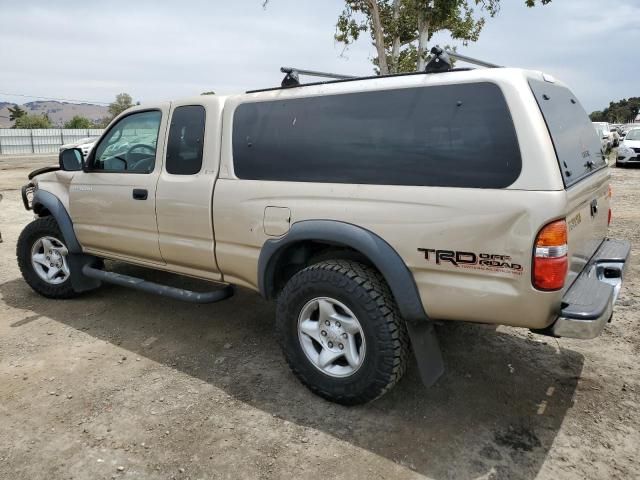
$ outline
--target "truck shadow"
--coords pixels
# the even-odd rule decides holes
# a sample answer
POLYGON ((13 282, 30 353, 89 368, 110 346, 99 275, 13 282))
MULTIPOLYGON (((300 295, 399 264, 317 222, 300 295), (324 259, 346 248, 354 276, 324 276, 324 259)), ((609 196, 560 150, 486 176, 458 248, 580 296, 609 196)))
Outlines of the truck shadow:
MULTIPOLYGON (((573 395, 583 367, 583 355, 558 347, 554 339, 516 336, 479 325, 446 324, 437 328, 447 367, 445 375, 430 390, 421 385, 416 366, 412 363, 404 379, 384 397, 368 405, 348 408, 327 402, 311 394, 290 372, 280 352, 273 333, 275 308, 252 292, 240 289, 230 300, 215 305, 190 305, 108 285, 72 301, 53 301, 38 297, 19 279, 0 285, 0 292, 9 306, 32 311, 32 316, 14 323, 11 327, 20 328, 41 315, 207 382, 239 400, 282 419, 322 431, 430 477, 470 479, 485 475, 489 478, 532 479, 536 477, 573 402, 573 395)), ((118 265, 119 272, 142 275, 135 267, 118 265)), ((162 273, 153 273, 149 278, 162 283, 168 277, 162 273)))

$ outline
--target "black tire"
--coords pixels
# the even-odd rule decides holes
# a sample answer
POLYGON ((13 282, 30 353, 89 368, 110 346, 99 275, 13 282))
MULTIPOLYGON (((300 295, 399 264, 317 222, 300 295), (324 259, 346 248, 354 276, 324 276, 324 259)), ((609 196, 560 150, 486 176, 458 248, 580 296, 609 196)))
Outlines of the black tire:
POLYGON ((47 236, 54 237, 63 243, 63 237, 57 223, 53 217, 48 216, 36 219, 24 228, 19 237, 17 244, 17 258, 19 267, 23 277, 27 283, 34 291, 47 298, 60 299, 66 299, 74 297, 78 295, 74 290, 72 286, 70 276, 62 283, 56 285, 48 283, 39 277, 34 268, 31 261, 31 253, 33 245, 41 238, 47 236))
POLYGON ((345 405, 363 404, 380 397, 397 383, 405 372, 410 349, 406 326, 400 315, 390 290, 383 277, 375 270, 360 263, 348 260, 328 260, 309 266, 293 276, 285 286, 278 299, 276 325, 279 341, 291 370, 311 391, 328 400, 345 405), (303 351, 298 335, 298 318, 304 306, 311 300, 318 297, 327 297, 338 300, 351 310, 360 323, 366 343, 366 351, 360 367, 349 376, 338 378, 327 375, 315 366, 303 351))

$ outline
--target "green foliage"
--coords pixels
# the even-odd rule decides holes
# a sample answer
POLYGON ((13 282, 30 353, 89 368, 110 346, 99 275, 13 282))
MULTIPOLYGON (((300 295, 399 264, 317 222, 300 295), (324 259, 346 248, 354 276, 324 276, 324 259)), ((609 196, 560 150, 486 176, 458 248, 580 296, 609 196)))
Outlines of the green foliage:
POLYGON ((213 91, 205 91, 207 92, 202 92, 201 95, 215 95, 215 92, 213 91))
POLYGON ((36 115, 26 114, 21 116, 15 120, 15 124, 13 128, 22 129, 44 129, 51 128, 52 124, 49 118, 46 114, 36 115))
POLYGON ((609 107, 608 107, 601 111, 595 111, 590 114, 591 120, 595 122, 622 123, 632 123, 635 119, 640 111, 640 97, 634 97, 627 99, 623 99, 617 102, 610 102, 609 107))
POLYGON ((15 121, 19 118, 25 115, 26 115, 26 111, 16 104, 13 108, 11 107, 8 108, 9 114, 9 118, 11 121, 15 121))
POLYGON ((93 122, 87 118, 82 116, 76 115, 70 120, 65 123, 64 126, 65 129, 88 129, 93 128, 93 122))
MULTIPOLYGON (((374 64, 378 67, 377 72, 382 74, 415 71, 424 64, 428 55, 427 44, 436 32, 448 31, 453 39, 462 40, 463 43, 477 41, 486 20, 473 9, 475 7, 492 17, 499 12, 501 0, 345 0, 345 6, 336 23, 335 39, 347 47, 360 38, 362 34, 368 32, 378 52, 378 58, 374 59, 374 64), (380 62, 380 55, 384 51, 385 61, 380 62), (377 45, 381 37, 384 45, 377 45), (379 14, 379 22, 375 15, 379 14), (380 33, 378 25, 382 28, 380 33)), ((528 7, 547 4, 552 0, 524 0, 528 7)))
POLYGON ((133 102, 132 98, 129 94, 125 93, 121 93, 116 96, 115 101, 109 105, 108 110, 111 116, 110 120, 114 118, 127 109, 133 106, 133 102))

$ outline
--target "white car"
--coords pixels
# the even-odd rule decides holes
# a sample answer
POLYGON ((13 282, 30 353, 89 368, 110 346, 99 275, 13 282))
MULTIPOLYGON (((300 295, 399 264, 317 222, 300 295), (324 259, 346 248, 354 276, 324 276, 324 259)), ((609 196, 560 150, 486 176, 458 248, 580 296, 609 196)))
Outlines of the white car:
POLYGON ((621 127, 621 142, 625 137, 628 132, 629 131, 635 128, 639 128, 640 124, 632 123, 634 124, 626 124, 621 127))
POLYGON ((64 150, 71 148, 80 148, 85 158, 86 158, 98 139, 100 137, 86 137, 74 142, 67 144, 61 145, 59 148, 60 153, 64 150))
POLYGON ((614 143, 615 139, 613 134, 611 131, 610 125, 606 122, 593 122, 594 126, 601 136, 601 140, 603 145, 603 149, 609 150, 611 147, 615 146, 614 143))
POLYGON ((628 131, 624 140, 618 149, 616 161, 616 166, 623 166, 629 164, 635 164, 640 163, 640 128, 635 128, 628 131))

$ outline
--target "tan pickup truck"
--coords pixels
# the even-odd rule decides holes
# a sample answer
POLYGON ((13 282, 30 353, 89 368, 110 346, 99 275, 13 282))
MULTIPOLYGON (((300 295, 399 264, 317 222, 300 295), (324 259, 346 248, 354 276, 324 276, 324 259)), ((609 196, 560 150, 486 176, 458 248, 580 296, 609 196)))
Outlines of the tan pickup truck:
POLYGON ((114 120, 85 159, 77 148, 60 152, 60 166, 34 172, 23 190, 25 205, 37 215, 18 239, 17 259, 26 282, 37 292, 50 298, 68 298, 108 282, 192 302, 217 302, 232 295, 234 286, 247 287, 277 302, 277 334, 289 365, 303 383, 320 396, 349 405, 377 399, 402 377, 412 350, 426 385, 435 382, 444 368, 433 326, 434 321, 467 321, 523 327, 543 334, 587 339, 597 337, 611 318, 629 252, 629 243, 606 238, 611 214, 610 172, 595 130, 577 99, 565 85, 539 72, 505 68, 492 68, 332 81, 282 87, 228 96, 207 96, 131 108, 114 120), (104 258, 213 282, 210 291, 198 292, 157 284, 105 270, 104 258))

